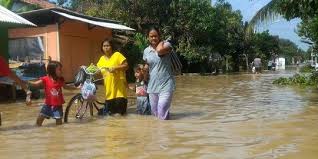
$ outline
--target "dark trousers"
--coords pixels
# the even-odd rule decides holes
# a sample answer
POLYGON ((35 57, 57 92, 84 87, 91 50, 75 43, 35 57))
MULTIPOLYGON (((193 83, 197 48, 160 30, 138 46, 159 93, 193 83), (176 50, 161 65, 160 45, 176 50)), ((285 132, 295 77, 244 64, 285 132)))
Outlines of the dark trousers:
POLYGON ((105 102, 104 109, 103 107, 102 114, 105 115, 107 114, 110 115, 118 113, 122 115, 126 114, 127 112, 127 104, 128 102, 126 98, 114 98, 116 99, 106 100, 105 102))

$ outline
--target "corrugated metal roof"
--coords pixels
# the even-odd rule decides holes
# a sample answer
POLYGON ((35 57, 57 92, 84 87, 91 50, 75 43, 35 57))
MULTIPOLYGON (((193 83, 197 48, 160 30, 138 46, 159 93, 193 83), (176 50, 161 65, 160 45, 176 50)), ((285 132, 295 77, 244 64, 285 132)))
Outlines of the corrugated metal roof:
POLYGON ((38 24, 35 22, 31 20, 42 19, 43 17, 43 16, 47 18, 51 16, 49 15, 54 12, 51 11, 55 11, 59 12, 64 13, 78 17, 91 20, 96 21, 106 22, 119 24, 121 22, 119 21, 113 20, 101 18, 89 16, 87 15, 63 8, 57 7, 53 8, 40 9, 34 10, 21 13, 19 13, 19 15, 32 22, 36 24, 38 24))
POLYGON ((36 25, 32 23, 18 15, 14 13, 0 5, 0 24, 1 22, 6 23, 11 23, 25 25, 36 26, 36 25))
POLYGON ((79 17, 75 16, 69 14, 56 11, 52 10, 52 12, 56 13, 67 18, 80 21, 94 25, 103 27, 113 29, 124 30, 128 30, 133 31, 136 30, 129 27, 119 24, 118 24, 107 22, 96 21, 92 20, 79 17))

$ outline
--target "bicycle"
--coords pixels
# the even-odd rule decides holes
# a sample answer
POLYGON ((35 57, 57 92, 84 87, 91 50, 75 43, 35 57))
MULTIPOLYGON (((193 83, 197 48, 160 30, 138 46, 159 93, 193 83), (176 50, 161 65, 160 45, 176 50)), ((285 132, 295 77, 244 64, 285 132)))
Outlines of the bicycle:
MULTIPOLYGON (((90 117, 94 115, 94 108, 98 111, 99 111, 103 108, 101 107, 100 109, 97 105, 97 104, 102 105, 106 104, 95 99, 90 99, 88 100, 83 97, 82 93, 76 93, 78 94, 74 95, 68 103, 66 109, 65 108, 64 121, 65 123, 69 122, 70 118, 72 120, 76 120, 85 118, 86 113, 89 108, 90 117)), ((81 69, 83 69, 88 77, 87 77, 85 82, 92 83, 96 88, 96 82, 103 79, 99 79, 94 81, 94 76, 98 71, 94 72, 96 73, 91 73, 86 70, 88 68, 85 66, 81 66, 81 69)), ((97 92, 94 92, 94 96, 96 93, 97 92)))
MULTIPOLYGON (((70 101, 69 101, 65 110, 64 118, 64 122, 68 124, 69 120, 73 120, 71 121, 81 120, 88 116, 86 115, 89 108, 89 115, 92 116, 94 115, 94 108, 97 112, 101 112, 103 116, 104 114, 105 116, 103 108, 105 104, 104 102, 99 102, 96 98, 90 99, 84 99, 82 93, 78 93, 72 97, 70 101), (102 107, 97 106, 102 104, 102 107)), ((82 68, 85 72, 88 77, 85 82, 91 83, 95 85, 96 89, 97 88, 95 83, 98 81, 103 80, 103 78, 95 80, 94 79, 94 75, 100 71, 100 69, 94 73, 90 73, 86 70, 86 66, 81 66, 82 68)), ((128 105, 130 105, 135 104, 135 100, 136 98, 132 96, 131 96, 126 99, 134 99, 131 101, 129 100, 128 105)), ((96 92, 94 94, 96 97, 96 92)))

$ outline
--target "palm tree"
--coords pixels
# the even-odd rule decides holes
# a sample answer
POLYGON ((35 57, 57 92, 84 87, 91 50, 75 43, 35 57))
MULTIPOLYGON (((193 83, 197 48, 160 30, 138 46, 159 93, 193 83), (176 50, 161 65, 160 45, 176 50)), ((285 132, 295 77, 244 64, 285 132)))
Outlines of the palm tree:
POLYGON ((253 28, 258 25, 265 22, 274 22, 272 21, 276 20, 281 17, 280 11, 278 7, 278 5, 281 0, 271 0, 271 1, 258 11, 253 17, 249 23, 249 27, 252 28, 253 28))

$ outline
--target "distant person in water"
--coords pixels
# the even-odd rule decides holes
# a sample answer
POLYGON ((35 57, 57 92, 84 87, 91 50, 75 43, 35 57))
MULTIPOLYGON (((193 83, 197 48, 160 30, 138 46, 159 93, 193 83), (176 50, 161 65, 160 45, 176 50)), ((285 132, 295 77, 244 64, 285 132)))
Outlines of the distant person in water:
POLYGON ((253 63, 255 68, 255 72, 256 74, 261 73, 261 67, 262 65, 261 58, 258 57, 254 59, 253 63))
POLYGON ((274 60, 272 63, 271 69, 274 71, 276 70, 276 62, 274 60))
POLYGON ((272 68, 272 63, 273 63, 270 59, 268 62, 267 68, 268 66, 268 70, 271 70, 272 68))

